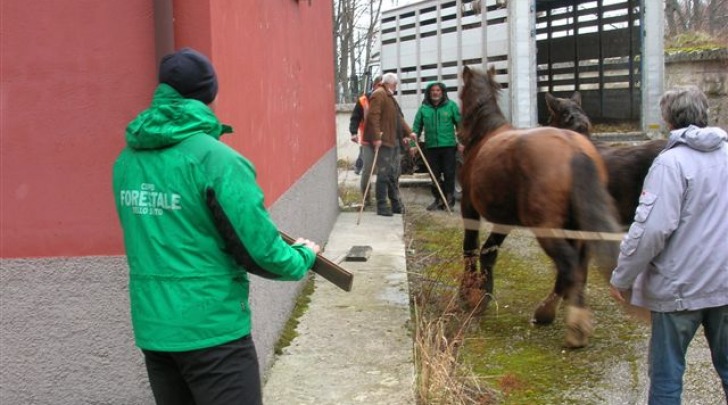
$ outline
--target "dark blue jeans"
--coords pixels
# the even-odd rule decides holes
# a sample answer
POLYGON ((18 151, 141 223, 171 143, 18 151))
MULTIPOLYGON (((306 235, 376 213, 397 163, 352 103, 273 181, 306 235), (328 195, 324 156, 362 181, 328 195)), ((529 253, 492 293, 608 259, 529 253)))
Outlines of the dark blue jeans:
POLYGON ((157 405, 262 405, 262 395, 258 361, 252 337, 248 336, 214 347, 182 352, 163 352, 143 350, 150 383, 157 405))
POLYGON ((680 405, 683 386, 683 376, 685 368, 685 357, 688 347, 700 325, 702 325, 710 349, 713 364, 721 380, 726 397, 728 402, 728 306, 718 307, 692 311, 685 311, 664 313, 652 312, 652 331, 650 343, 649 362, 650 385, 649 394, 649 405, 680 405))

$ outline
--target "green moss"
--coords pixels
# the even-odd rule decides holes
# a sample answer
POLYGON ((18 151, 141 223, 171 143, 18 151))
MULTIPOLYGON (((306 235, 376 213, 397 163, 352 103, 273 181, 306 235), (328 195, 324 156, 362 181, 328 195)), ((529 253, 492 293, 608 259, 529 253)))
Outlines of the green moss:
POLYGON ((278 355, 282 354, 283 349, 290 345, 291 342, 298 336, 297 329, 300 317, 305 313, 311 300, 310 297, 315 288, 313 277, 309 277, 297 299, 295 306, 292 313, 281 334, 281 335, 274 348, 274 352, 278 355))
MULTIPOLYGON (((637 353, 633 342, 643 339, 648 328, 628 318, 613 301, 609 295, 607 281, 595 270, 590 271, 587 296, 589 305, 594 313, 596 328, 588 347, 577 350, 562 349, 565 333, 563 304, 552 326, 534 326, 530 322, 533 311, 542 299, 549 295, 556 279, 552 261, 540 250, 531 236, 510 235, 500 250, 494 273, 495 287, 494 298, 485 313, 469 331, 459 352, 460 362, 474 370, 481 380, 502 393, 502 404, 585 404, 583 399, 573 399, 574 390, 590 390, 605 385, 610 376, 604 374, 617 362, 628 362, 632 375, 632 381, 636 386, 638 379, 638 365, 646 361, 642 352, 637 353), (533 245, 526 254, 521 242, 509 245, 510 238, 530 238, 533 245)), ((448 225, 424 215, 414 219, 410 235, 416 256, 421 264, 421 276, 427 280, 437 279, 441 285, 456 287, 462 270, 462 233, 457 220, 448 225)), ((443 288, 440 292, 446 292, 454 289, 443 288)))
POLYGON ((665 43, 665 51, 667 54, 700 52, 719 49, 726 48, 725 42, 713 37, 709 34, 701 32, 687 32, 671 37, 667 37, 665 43))

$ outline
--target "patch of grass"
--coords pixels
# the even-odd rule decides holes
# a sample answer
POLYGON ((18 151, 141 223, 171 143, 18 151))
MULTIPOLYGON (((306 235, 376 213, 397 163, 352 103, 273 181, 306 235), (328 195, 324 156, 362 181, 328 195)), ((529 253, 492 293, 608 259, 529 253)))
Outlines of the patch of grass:
POLYGON ((697 32, 688 32, 666 38, 665 43, 665 50, 667 54, 683 52, 696 52, 726 48, 726 44, 724 40, 714 37, 708 33, 696 31, 697 32))
POLYGON ((339 190, 339 197, 341 201, 342 211, 347 212, 358 211, 361 205, 362 199, 362 194, 359 188, 340 184, 338 188, 339 190))
MULTIPOLYGON (((605 385, 609 378, 605 373, 617 362, 627 362, 633 374, 632 383, 637 384, 638 364, 645 362, 644 353, 636 351, 634 342, 643 340, 650 328, 628 318, 609 296, 607 281, 594 269, 590 271, 587 294, 589 307, 594 312, 595 330, 588 347, 577 350, 562 349, 565 332, 563 303, 553 324, 546 326, 534 326, 529 321, 538 303, 553 289, 555 277, 552 263, 530 235, 510 234, 500 251, 494 273, 495 286, 493 299, 483 316, 467 324, 465 316, 449 318, 449 336, 456 336, 459 329, 464 329, 457 351, 451 357, 485 386, 500 392, 498 404, 601 404, 605 398, 595 398, 598 394, 586 395, 605 385)), ((462 231, 458 220, 441 221, 446 216, 424 214, 410 210, 407 215, 406 236, 411 239, 408 257, 408 270, 417 274, 411 276, 414 294, 420 293, 419 300, 415 300, 420 315, 447 313, 446 304, 456 293, 462 268, 462 231), (424 292, 428 294, 427 299, 422 298, 424 292)), ((442 402, 421 402, 425 404, 438 404, 442 402)), ((471 402, 485 404, 497 402, 471 402)))
POLYGON ((339 169, 343 169, 345 170, 353 168, 353 164, 350 162, 348 158, 346 159, 338 159, 337 162, 337 168, 339 169))
POLYGON ((310 296, 314 292, 315 286, 314 281, 314 277, 309 277, 296 301, 295 306, 291 315, 283 330, 279 339, 274 348, 275 355, 281 355, 284 349, 298 336, 297 329, 300 318, 307 310, 311 300, 310 296))

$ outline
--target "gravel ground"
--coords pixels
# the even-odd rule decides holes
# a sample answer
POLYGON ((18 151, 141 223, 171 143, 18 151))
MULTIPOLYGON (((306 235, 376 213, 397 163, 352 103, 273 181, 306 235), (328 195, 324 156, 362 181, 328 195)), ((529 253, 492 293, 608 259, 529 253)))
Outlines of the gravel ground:
MULTIPOLYGON (((635 345, 635 353, 644 353, 644 359, 628 362, 615 361, 604 366, 610 368, 608 375, 613 376, 610 381, 602 382, 598 388, 588 383, 583 386, 572 386, 567 396, 575 404, 643 405, 647 403, 646 398, 649 381, 646 368, 649 328, 645 326, 642 338, 631 339, 628 344, 635 345)), ((718 377, 712 365, 707 344, 701 328, 689 347, 687 358, 687 368, 684 380, 683 403, 691 405, 718 405, 727 403, 718 377)), ((401 188, 402 196, 406 207, 413 204, 427 206, 432 200, 428 187, 420 184, 401 188)), ((533 252, 535 245, 532 237, 512 235, 506 240, 506 244, 525 244, 518 247, 519 252, 533 252)), ((460 218, 457 208, 452 220, 459 224, 460 218)), ((604 328, 609 326, 603 324, 598 327, 604 328)))

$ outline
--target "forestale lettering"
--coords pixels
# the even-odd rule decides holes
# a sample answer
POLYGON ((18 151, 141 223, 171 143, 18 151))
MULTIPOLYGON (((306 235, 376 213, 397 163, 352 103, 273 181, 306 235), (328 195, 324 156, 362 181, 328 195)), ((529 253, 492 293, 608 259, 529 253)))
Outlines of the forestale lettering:
POLYGON ((163 215, 165 210, 177 210, 181 209, 181 197, 179 194, 154 191, 154 185, 144 183, 141 190, 120 190, 120 206, 132 207, 133 214, 146 215, 163 215))

